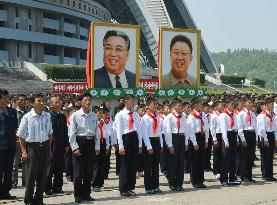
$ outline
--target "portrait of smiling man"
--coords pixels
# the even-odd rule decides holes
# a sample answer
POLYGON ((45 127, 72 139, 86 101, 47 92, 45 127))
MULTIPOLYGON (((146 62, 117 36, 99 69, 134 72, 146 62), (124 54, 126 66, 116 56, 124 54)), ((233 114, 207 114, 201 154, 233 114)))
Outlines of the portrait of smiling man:
POLYGON ((177 35, 172 38, 170 45, 170 60, 171 68, 170 72, 162 76, 162 88, 168 88, 189 87, 196 87, 197 85, 197 79, 188 73, 189 68, 192 62, 193 58, 192 51, 193 53, 193 46, 191 41, 187 36, 183 35, 177 35))
POLYGON ((126 67, 130 54, 130 38, 124 32, 115 30, 110 30, 106 32, 106 33, 103 39, 103 62, 104 66, 101 68, 94 71, 94 88, 134 88, 136 87, 136 74, 133 73, 127 70, 126 67))

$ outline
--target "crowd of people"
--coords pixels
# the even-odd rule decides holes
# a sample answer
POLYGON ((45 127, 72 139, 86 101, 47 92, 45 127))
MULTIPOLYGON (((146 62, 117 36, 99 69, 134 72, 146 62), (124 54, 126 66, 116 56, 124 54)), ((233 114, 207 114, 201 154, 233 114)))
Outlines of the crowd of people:
POLYGON ((191 184, 197 189, 206 188, 204 174, 206 169, 212 171, 215 177, 224 187, 237 186, 243 183, 255 183, 252 173, 256 157, 255 153, 259 149, 261 153, 261 171, 263 180, 273 182, 277 181, 273 172, 273 159, 277 141, 277 94, 271 94, 259 96, 251 94, 234 94, 210 95, 191 100, 178 97, 171 100, 159 99, 150 94, 137 100, 132 95, 128 95, 118 100, 118 105, 111 108, 111 99, 105 99, 101 105, 97 106, 89 93, 84 93, 80 95, 59 95, 25 94, 12 95, 6 90, 0 88, 0 200, 8 200, 17 198, 10 194, 10 190, 19 186, 18 170, 22 169, 22 185, 25 189, 24 204, 43 205, 43 194, 50 195, 57 193, 63 193, 63 172, 66 172, 66 179, 73 182, 75 202, 94 201, 91 195, 91 191, 99 192, 109 176, 110 164, 110 156, 114 150, 116 158, 116 173, 119 179, 119 190, 121 195, 125 197, 136 196, 135 189, 137 176, 144 176, 145 194, 154 194, 162 192, 159 185, 159 175, 160 171, 166 176, 170 190, 174 192, 183 192, 184 174, 189 173, 191 184))

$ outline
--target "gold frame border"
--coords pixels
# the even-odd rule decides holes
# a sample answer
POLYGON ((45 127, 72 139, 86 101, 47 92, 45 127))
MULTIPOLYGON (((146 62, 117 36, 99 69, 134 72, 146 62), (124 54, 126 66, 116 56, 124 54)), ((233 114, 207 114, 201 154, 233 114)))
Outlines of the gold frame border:
POLYGON ((200 62, 201 54, 200 56, 201 50, 201 30, 195 29, 190 29, 172 28, 162 27, 160 28, 159 37, 159 51, 158 57, 159 61, 158 62, 159 84, 159 88, 163 88, 162 85, 162 54, 163 36, 163 32, 171 31, 172 32, 179 32, 196 33, 197 35, 197 79, 196 88, 199 88, 200 86, 200 62))
POLYGON ((131 28, 136 30, 136 70, 136 88, 139 88, 140 70, 139 56, 140 44, 140 27, 139 25, 123 24, 105 23, 103 22, 91 22, 91 49, 93 49, 91 53, 91 88, 94 88, 94 39, 94 29, 96 26, 99 27, 101 26, 119 28, 131 28))

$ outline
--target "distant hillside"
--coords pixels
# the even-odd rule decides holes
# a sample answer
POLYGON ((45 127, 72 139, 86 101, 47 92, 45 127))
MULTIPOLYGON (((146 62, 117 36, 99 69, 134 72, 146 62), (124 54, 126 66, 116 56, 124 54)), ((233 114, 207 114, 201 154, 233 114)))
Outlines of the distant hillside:
POLYGON ((211 53, 213 59, 217 66, 220 64, 224 64, 225 68, 225 74, 232 74, 237 73, 238 75, 245 76, 249 79, 252 79, 252 77, 256 77, 268 81, 266 86, 273 88, 274 86, 274 81, 276 81, 276 88, 277 86, 277 52, 268 50, 246 49, 237 49, 233 51, 229 49, 225 52, 211 53))

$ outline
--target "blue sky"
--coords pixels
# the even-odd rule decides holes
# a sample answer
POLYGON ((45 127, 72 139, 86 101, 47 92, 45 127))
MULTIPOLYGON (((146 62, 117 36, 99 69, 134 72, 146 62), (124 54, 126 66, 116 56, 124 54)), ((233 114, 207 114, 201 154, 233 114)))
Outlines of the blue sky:
POLYGON ((202 32, 202 36, 209 50, 213 52, 226 51, 229 47, 230 49, 241 48, 251 48, 277 50, 277 0, 185 0, 190 11, 198 27, 202 32))

